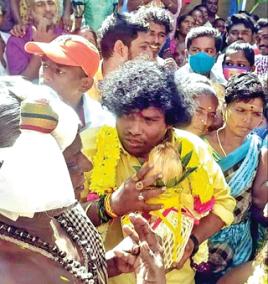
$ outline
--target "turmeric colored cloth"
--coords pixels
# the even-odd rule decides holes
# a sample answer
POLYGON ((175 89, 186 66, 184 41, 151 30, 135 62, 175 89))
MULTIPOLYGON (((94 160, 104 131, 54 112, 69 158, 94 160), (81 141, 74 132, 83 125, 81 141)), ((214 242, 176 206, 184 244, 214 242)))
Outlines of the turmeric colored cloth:
MULTIPOLYGON (((235 206, 235 201, 230 195, 229 188, 225 181, 224 177, 221 170, 209 152, 208 147, 203 141, 196 136, 181 130, 172 130, 169 136, 169 140, 175 146, 181 144, 182 152, 182 156, 192 151, 192 155, 188 165, 191 167, 198 167, 196 171, 192 174, 187 179, 183 184, 183 193, 189 197, 186 199, 191 207, 195 196, 201 191, 206 192, 210 195, 209 191, 212 190, 212 194, 215 199, 215 204, 212 210, 213 213, 221 218, 226 225, 232 224, 233 218, 233 210, 235 206)), ((122 146, 119 140, 119 158, 116 166, 115 187, 119 187, 122 183, 136 172, 134 168, 141 165, 137 158, 129 154, 122 146)), ((97 139, 100 129, 87 129, 81 133, 84 154, 93 161, 97 151, 97 139)), ((118 218, 106 225, 108 226, 105 240, 104 241, 106 250, 111 249, 121 241, 123 236, 120 219, 118 218)), ((175 270, 167 274, 167 283, 182 283, 186 284, 194 283, 194 272, 187 261, 182 270, 175 270)), ((109 283, 135 283, 135 276, 129 274, 112 278, 109 283)), ((82 197, 86 197, 89 192, 91 180, 91 173, 86 173, 86 185, 82 197)), ((113 141, 109 144, 110 149, 114 149, 113 141)), ((194 215, 199 215, 196 211, 194 215)))

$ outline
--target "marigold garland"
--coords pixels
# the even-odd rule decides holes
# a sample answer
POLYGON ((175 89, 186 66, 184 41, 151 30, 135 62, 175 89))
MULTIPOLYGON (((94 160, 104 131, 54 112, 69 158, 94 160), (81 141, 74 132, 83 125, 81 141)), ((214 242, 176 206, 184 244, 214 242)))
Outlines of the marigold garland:
MULTIPOLYGON (((180 199, 184 182, 190 182, 190 186, 192 189, 192 194, 195 198, 195 202, 192 202, 190 210, 191 212, 195 212, 195 210, 202 215, 206 212, 210 211, 214 204, 213 193, 213 186, 207 182, 209 178, 208 174, 199 163, 194 153, 190 160, 189 166, 199 167, 199 175, 194 171, 183 181, 181 182, 179 195, 176 188, 169 188, 165 193, 156 198, 152 198, 149 203, 160 203, 164 204, 164 208, 176 208, 178 211, 178 226, 176 230, 169 223, 163 215, 158 211, 151 212, 155 217, 159 217, 171 230, 176 237, 176 242, 175 246, 180 244, 181 240, 181 208, 186 207, 187 209, 187 204, 183 204, 182 200, 178 203, 178 198, 180 199), (173 193, 175 189, 177 195, 173 193), (205 203, 205 209, 203 208, 205 203)), ((93 168, 90 179, 91 181, 90 188, 91 192, 95 192, 100 196, 108 193, 114 190, 116 186, 116 170, 120 156, 120 144, 116 129, 108 126, 103 126, 99 131, 97 135, 96 142, 97 150, 96 154, 93 158, 93 168)), ((196 259, 198 263, 207 259, 207 246, 204 244, 204 249, 197 254, 196 259)), ((192 151, 192 147, 186 143, 183 148, 184 156, 190 151, 192 151)), ((122 217, 122 224, 128 224, 129 220, 127 216, 122 217)), ((173 255, 173 259, 175 260, 175 255, 173 255)))
POLYGON ((106 126, 102 126, 97 135, 96 143, 97 145, 97 152, 93 159, 93 167, 91 175, 91 181, 90 188, 92 192, 96 192, 98 195, 102 195, 110 191, 116 186, 116 168, 120 157, 120 153, 119 140, 116 129, 112 127, 106 126))

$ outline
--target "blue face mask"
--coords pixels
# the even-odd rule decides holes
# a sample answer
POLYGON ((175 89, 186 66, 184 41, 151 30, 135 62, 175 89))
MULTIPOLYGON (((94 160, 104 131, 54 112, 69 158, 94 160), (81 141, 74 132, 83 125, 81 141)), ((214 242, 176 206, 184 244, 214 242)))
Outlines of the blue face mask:
POLYGON ((195 73, 202 74, 208 74, 211 70, 213 66, 215 63, 216 58, 213 56, 211 56, 204 52, 198 52, 198 53, 191 55, 189 55, 189 63, 191 68, 195 73))

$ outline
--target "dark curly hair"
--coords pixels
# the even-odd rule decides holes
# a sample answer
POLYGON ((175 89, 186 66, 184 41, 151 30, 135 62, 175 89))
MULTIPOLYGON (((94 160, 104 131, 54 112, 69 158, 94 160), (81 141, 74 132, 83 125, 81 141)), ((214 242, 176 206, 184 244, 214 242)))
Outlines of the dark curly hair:
POLYGON ((231 77, 228 82, 226 87, 225 96, 225 101, 227 105, 235 101, 245 100, 246 101, 256 98, 260 98, 265 104, 265 95, 261 83, 256 75, 252 73, 245 73, 237 75, 231 77))
POLYGON ((173 29, 173 23, 174 19, 172 14, 167 10, 166 9, 153 6, 145 7, 146 6, 141 6, 134 15, 137 17, 137 21, 140 22, 148 23, 153 22, 157 24, 162 25, 165 27, 166 34, 169 34, 173 29))
POLYGON ((118 117, 132 112, 135 110, 142 110, 152 106, 162 110, 165 116, 165 122, 169 125, 183 125, 190 123, 192 114, 192 106, 189 100, 188 102, 177 88, 174 81, 174 75, 167 71, 155 62, 141 59, 137 59, 127 62, 118 70, 108 75, 101 83, 100 88, 102 95, 102 104, 118 117))

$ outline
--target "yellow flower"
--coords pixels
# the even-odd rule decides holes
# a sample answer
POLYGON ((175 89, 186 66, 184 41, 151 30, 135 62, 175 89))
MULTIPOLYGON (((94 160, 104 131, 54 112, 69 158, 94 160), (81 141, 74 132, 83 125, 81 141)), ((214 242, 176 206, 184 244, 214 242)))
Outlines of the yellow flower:
POLYGON ((93 192, 95 192, 101 195, 109 191, 116 186, 116 169, 120 156, 119 140, 116 129, 107 126, 103 126, 99 131, 97 135, 97 152, 93 159, 93 167, 91 176, 90 189, 93 192))

